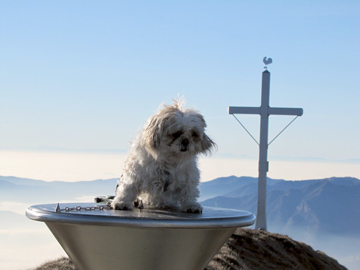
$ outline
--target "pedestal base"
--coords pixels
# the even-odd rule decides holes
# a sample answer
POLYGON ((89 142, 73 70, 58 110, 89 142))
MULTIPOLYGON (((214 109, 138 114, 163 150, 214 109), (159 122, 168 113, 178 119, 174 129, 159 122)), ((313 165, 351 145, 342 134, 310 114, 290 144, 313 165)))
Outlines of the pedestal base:
POLYGON ((152 209, 147 209, 127 211, 112 210, 95 203, 83 203, 79 204, 63 204, 59 207, 55 204, 39 205, 28 208, 25 214, 31 219, 45 222, 48 227, 71 259, 80 270, 113 270, 118 269, 141 270, 169 270, 198 270, 203 269, 235 230, 238 227, 248 226, 253 224, 255 220, 254 214, 244 211, 210 208, 205 207, 202 214, 191 214, 152 209))

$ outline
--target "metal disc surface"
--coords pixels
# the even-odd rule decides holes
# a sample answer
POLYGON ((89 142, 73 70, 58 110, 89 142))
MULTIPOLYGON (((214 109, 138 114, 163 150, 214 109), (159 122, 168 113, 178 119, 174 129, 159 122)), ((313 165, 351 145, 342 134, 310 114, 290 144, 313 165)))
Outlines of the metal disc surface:
POLYGON ((228 209, 204 207, 203 213, 199 214, 148 208, 128 210, 115 210, 109 209, 105 204, 89 203, 63 203, 61 204, 51 204, 37 205, 29 207, 26 212, 27 217, 34 220, 48 222, 54 222, 80 224, 101 225, 127 226, 144 227, 190 228, 238 227, 253 225, 255 217, 252 213, 245 211, 228 209))

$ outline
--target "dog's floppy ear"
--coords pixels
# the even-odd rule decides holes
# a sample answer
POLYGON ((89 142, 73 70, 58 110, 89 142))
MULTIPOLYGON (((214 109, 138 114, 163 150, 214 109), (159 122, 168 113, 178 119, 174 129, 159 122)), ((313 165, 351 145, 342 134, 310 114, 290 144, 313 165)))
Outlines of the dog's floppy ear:
MULTIPOLYGON (((211 153, 212 149, 217 147, 216 143, 213 141, 204 133, 203 136, 201 143, 201 152, 205 154, 207 154, 211 153)), ((203 116, 199 113, 195 111, 194 110, 193 115, 198 119, 201 126, 205 129, 207 126, 206 122, 203 116)))
POLYGON ((206 154, 211 153, 212 149, 217 147, 216 143, 213 141, 204 133, 203 138, 201 142, 201 146, 202 152, 206 154))
POLYGON ((160 120, 156 117, 152 117, 149 121, 149 122, 144 131, 145 137, 145 146, 148 152, 156 159, 157 159, 158 154, 158 149, 160 148, 161 136, 161 131, 160 120))

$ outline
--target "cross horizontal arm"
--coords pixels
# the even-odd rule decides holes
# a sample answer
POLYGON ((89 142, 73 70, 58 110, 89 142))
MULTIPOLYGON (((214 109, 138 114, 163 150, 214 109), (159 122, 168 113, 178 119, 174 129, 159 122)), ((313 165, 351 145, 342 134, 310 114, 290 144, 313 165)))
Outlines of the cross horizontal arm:
POLYGON ((268 111, 268 114, 271 115, 292 115, 301 116, 303 113, 303 109, 301 108, 279 108, 273 107, 275 108, 270 107, 268 111))
MULTIPOLYGON (((268 107, 268 115, 293 115, 300 116, 304 113, 302 108, 286 108, 272 107, 268 107)), ((228 110, 229 114, 261 114, 261 107, 229 107, 228 110)))
POLYGON ((229 114, 260 114, 260 107, 229 107, 228 110, 229 114))

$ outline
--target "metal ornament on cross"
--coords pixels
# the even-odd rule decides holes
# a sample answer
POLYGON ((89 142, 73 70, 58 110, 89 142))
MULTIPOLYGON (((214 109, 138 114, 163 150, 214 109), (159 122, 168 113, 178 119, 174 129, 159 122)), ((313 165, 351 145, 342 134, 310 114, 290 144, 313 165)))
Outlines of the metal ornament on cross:
POLYGON ((258 187, 258 197, 256 221, 255 229, 267 230, 266 213, 266 185, 267 173, 269 169, 269 164, 267 155, 268 147, 291 123, 295 121, 297 117, 301 116, 303 113, 303 108, 288 108, 270 107, 269 103, 270 91, 270 73, 267 69, 267 65, 273 63, 271 58, 264 57, 263 62, 265 65, 265 69, 262 74, 262 82, 261 105, 260 107, 236 107, 230 106, 228 109, 229 114, 233 115, 238 122, 259 146, 258 187), (272 140, 268 144, 268 134, 269 116, 271 115, 292 115, 296 117, 272 140), (260 143, 255 139, 234 114, 260 114, 260 143))

